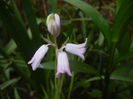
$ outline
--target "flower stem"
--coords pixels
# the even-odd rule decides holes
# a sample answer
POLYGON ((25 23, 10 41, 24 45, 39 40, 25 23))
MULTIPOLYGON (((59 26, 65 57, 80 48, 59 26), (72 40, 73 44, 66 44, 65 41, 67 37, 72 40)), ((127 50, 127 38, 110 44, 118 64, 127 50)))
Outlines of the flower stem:
POLYGON ((73 87, 74 79, 74 72, 70 82, 69 88, 68 95, 67 99, 70 99, 71 93, 73 87))
MULTIPOLYGON (((59 94, 58 89, 58 80, 55 76, 55 81, 54 79, 55 83, 55 94, 54 99, 59 99, 58 92, 59 94)), ((56 75, 57 62, 57 53, 56 53, 58 49, 59 48, 55 47, 55 73, 56 75)), ((55 37, 54 39, 54 42, 57 47, 57 42, 55 37)))
MULTIPOLYGON (((60 78, 55 78, 55 95, 54 99, 60 99, 62 87, 64 78, 63 74, 60 78)), ((54 38, 54 42, 56 46, 55 49, 55 54, 56 52, 55 56, 56 60, 55 58, 56 61, 55 62, 55 74, 56 74, 57 60, 57 54, 56 56, 58 48, 57 41, 57 40, 58 39, 54 38)))
POLYGON ((59 87, 58 85, 59 91, 59 96, 61 96, 62 84, 63 86, 64 75, 62 75, 59 79, 59 87))
POLYGON ((63 83, 64 77, 64 76, 63 74, 60 78, 56 78, 56 84, 55 88, 56 88, 55 92, 55 96, 54 99, 60 99, 61 95, 62 90, 61 92, 63 83))
POLYGON ((113 60, 115 51, 115 46, 117 45, 113 44, 112 43, 112 47, 110 49, 109 56, 108 60, 109 58, 108 64, 106 68, 106 70, 104 76, 105 76, 104 80, 104 84, 103 88, 104 86, 103 92, 102 99, 108 99, 109 97, 109 92, 110 78, 111 74, 113 71, 113 62, 114 64, 113 60))

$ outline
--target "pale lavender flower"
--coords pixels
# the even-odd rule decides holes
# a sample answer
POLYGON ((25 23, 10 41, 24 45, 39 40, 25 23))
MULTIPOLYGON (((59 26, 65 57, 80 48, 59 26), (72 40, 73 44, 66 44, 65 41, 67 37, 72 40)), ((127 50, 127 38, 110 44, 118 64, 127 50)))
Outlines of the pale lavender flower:
POLYGON ((45 45, 44 43, 35 53, 31 60, 27 63, 30 64, 31 64, 33 72, 34 71, 39 67, 41 61, 47 52, 48 50, 48 45, 50 44, 45 45))
POLYGON ((54 15, 53 13, 51 14, 47 17, 46 24, 48 28, 48 30, 53 36, 57 37, 60 33, 60 19, 59 15, 55 13, 54 15))
POLYGON ((65 50, 70 53, 75 55, 78 56, 84 60, 85 58, 84 59, 84 54, 86 50, 86 46, 85 48, 87 42, 87 38, 86 41, 84 43, 80 44, 67 43, 65 47, 65 50))
POLYGON ((65 73, 69 75, 69 76, 73 76, 72 75, 70 71, 68 58, 66 52, 64 52, 61 50, 60 49, 57 53, 57 58, 58 56, 57 61, 57 70, 56 77, 59 77, 60 75, 65 73))

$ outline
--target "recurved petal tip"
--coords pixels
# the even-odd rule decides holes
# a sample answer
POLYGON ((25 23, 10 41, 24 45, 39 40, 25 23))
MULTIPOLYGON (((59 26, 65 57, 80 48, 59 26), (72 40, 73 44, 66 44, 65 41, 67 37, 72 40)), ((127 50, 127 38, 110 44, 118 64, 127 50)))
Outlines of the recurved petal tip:
POLYGON ((31 64, 32 63, 31 59, 29 62, 28 60, 28 64, 31 64))
MULTIPOLYGON (((65 73, 59 73, 58 71, 55 75, 55 78, 58 78, 63 74, 65 73)), ((71 72, 65 72, 68 76, 72 77, 72 76, 71 72)))
POLYGON ((68 72, 69 71, 66 72, 68 76, 69 75, 71 77, 72 77, 72 73, 70 71, 68 72))
POLYGON ((57 72, 55 75, 55 78, 59 78, 60 76, 59 72, 58 74, 57 72))
POLYGON ((85 59, 84 55, 82 55, 80 56, 82 60, 86 60, 85 59))
POLYGON ((32 66, 32 70, 35 71, 37 68, 38 67, 32 66))

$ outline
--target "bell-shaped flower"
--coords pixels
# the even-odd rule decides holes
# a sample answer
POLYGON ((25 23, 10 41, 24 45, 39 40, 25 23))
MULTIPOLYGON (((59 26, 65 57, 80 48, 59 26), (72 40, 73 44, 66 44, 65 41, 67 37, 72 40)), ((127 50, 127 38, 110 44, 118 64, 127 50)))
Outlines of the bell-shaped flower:
POLYGON ((60 19, 59 15, 55 13, 54 15, 53 13, 51 14, 47 17, 46 23, 48 30, 53 36, 57 37, 60 33, 60 19))
POLYGON ((40 63, 43 58, 47 52, 48 50, 48 45, 50 44, 45 45, 44 43, 35 53, 31 60, 27 63, 30 64, 31 64, 33 72, 34 71, 40 66, 40 63))
POLYGON ((87 42, 87 38, 86 41, 84 43, 80 44, 67 43, 65 47, 65 50, 70 53, 75 55, 78 56, 84 60, 85 58, 84 59, 84 54, 86 50, 86 46, 85 48, 87 42))
POLYGON ((57 58, 58 56, 57 61, 57 72, 55 76, 58 77, 62 74, 66 73, 67 74, 70 76, 72 76, 71 72, 70 71, 68 58, 66 52, 64 52, 61 50, 60 49, 57 53, 57 58))

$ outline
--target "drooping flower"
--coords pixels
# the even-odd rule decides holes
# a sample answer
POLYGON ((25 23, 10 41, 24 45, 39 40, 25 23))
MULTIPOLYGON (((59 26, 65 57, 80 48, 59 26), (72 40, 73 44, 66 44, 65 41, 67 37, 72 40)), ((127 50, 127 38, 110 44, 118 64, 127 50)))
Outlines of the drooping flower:
POLYGON ((85 58, 84 59, 84 54, 86 50, 86 46, 85 48, 87 42, 87 38, 86 41, 84 43, 80 44, 67 43, 65 47, 65 50, 70 53, 75 55, 78 56, 84 60, 85 58))
POLYGON ((35 53, 31 60, 27 63, 30 64, 31 64, 33 72, 34 71, 39 67, 41 61, 47 52, 48 50, 48 45, 50 44, 45 45, 44 43, 35 53))
POLYGON ((61 50, 60 49, 57 53, 57 58, 58 56, 57 61, 57 70, 56 77, 59 77, 60 75, 65 73, 69 75, 69 76, 73 76, 72 75, 70 71, 68 58, 66 52, 65 52, 61 50))
POLYGON ((53 13, 51 14, 47 17, 46 24, 48 28, 48 30, 53 36, 57 37, 60 33, 60 19, 59 15, 55 13, 54 15, 53 13))

